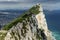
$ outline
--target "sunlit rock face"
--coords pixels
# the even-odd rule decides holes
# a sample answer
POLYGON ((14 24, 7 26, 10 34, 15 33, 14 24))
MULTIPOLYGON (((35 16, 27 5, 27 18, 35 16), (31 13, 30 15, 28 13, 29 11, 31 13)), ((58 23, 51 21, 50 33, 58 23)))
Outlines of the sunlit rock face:
POLYGON ((39 8, 40 13, 36 15, 36 18, 38 22, 38 27, 39 29, 43 29, 44 31, 45 37, 46 35, 47 40, 54 40, 52 37, 52 33, 48 30, 48 26, 46 21, 45 14, 43 12, 42 6, 38 4, 36 4, 40 6, 40 10, 39 8))
MULTIPOLYGON (((42 11, 41 4, 40 6, 39 4, 40 7, 39 11, 41 12, 36 15, 35 14, 31 14, 31 17, 25 18, 25 20, 24 20, 21 22, 20 22, 16 25, 11 28, 8 32, 5 38, 5 40, 54 40, 50 37, 52 36, 49 30, 48 29, 46 21, 45 16, 43 13, 43 9, 42 11)), ((38 4, 37 3, 37 5, 38 5, 38 4)))
POLYGON ((45 16, 43 12, 43 10, 40 4, 40 10, 39 8, 40 13, 36 15, 36 18, 38 22, 38 28, 43 29, 44 29, 44 34, 45 32, 46 36, 48 35, 47 32, 48 30, 46 20, 45 16))
POLYGON ((27 22, 28 19, 25 19, 22 23, 18 23, 15 27, 14 25, 13 28, 11 28, 7 34, 7 37, 6 35, 5 40, 38 40, 42 39, 41 35, 41 31, 38 27, 37 21, 35 17, 35 15, 31 15, 33 16, 29 18, 29 22, 28 20, 27 22))

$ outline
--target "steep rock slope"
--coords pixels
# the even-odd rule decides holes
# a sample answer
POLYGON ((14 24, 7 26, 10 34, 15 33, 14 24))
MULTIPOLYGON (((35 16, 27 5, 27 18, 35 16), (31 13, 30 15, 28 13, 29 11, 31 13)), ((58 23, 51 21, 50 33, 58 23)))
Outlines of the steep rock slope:
POLYGON ((22 16, 23 19, 20 18, 20 20, 16 22, 14 22, 15 25, 13 25, 13 23, 9 24, 7 27, 8 29, 6 29, 6 26, 5 26, 5 30, 8 30, 8 31, 5 37, 4 40, 54 40, 52 39, 52 35, 51 32, 48 30, 47 23, 46 23, 45 15, 43 14, 43 11, 42 8, 40 4, 38 4, 36 6, 34 6, 29 10, 29 12, 26 14, 22 16), (10 28, 8 28, 9 26, 10 28), (22 20, 20 21, 20 20, 22 20), (10 25, 12 25, 10 26, 10 25), (16 23, 16 24, 15 23, 16 23))

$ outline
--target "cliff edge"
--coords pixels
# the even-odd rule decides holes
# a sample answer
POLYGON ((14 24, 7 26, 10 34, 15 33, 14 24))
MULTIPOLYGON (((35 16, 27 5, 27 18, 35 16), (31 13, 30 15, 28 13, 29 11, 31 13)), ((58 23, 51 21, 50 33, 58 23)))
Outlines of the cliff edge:
MULTIPOLYGON (((38 4, 34 6, 30 9, 24 14, 16 19, 10 23, 4 26, 5 27, 1 29, 6 30, 5 34, 4 39, 2 39, 0 38, 2 40, 54 40, 52 37, 52 35, 50 31, 48 30, 48 26, 47 25, 45 16, 43 12, 43 10, 40 4, 38 4)), ((0 35, 2 38, 3 34, 2 34, 0 35)), ((4 33, 1 31, 0 33, 4 33)))

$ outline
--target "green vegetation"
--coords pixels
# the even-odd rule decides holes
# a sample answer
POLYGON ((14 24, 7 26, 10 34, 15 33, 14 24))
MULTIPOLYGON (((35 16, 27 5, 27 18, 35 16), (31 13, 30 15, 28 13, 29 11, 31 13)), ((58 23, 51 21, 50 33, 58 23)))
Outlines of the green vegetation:
POLYGON ((9 29, 13 27, 11 26, 15 26, 18 22, 22 22, 22 21, 26 19, 24 18, 27 18, 31 16, 30 14, 25 14, 28 12, 25 13, 19 17, 14 20, 3 27, 3 30, 9 30, 9 29))
POLYGON ((4 40, 4 39, 6 35, 6 33, 1 33, 0 31, 0 40, 4 40))
POLYGON ((23 21, 23 26, 21 31, 21 35, 24 37, 25 37, 28 29, 27 28, 25 23, 23 21))
POLYGON ((30 18, 32 14, 37 14, 41 11, 39 11, 39 6, 37 5, 35 6, 34 6, 28 11, 21 15, 19 15, 21 16, 17 18, 11 22, 5 25, 2 29, 4 30, 8 30, 14 26, 19 22, 21 22, 27 18, 29 22, 29 16, 30 18))
POLYGON ((18 31, 17 32, 16 34, 18 35, 19 39, 21 39, 21 37, 18 31))
POLYGON ((37 34, 36 37, 38 40, 42 40, 42 39, 41 35, 37 34))
POLYGON ((29 11, 32 13, 37 14, 41 11, 39 11, 40 6, 39 5, 35 5, 37 6, 33 6, 29 11))
POLYGON ((12 36, 11 38, 13 38, 15 34, 13 31, 10 33, 12 36))
POLYGON ((15 40, 21 39, 21 38, 18 31, 17 32, 15 31, 16 32, 11 31, 11 33, 10 33, 12 37, 10 38, 15 38, 15 40), (16 36, 17 34, 18 38, 16 36))
POLYGON ((17 37, 16 37, 14 32, 13 31, 10 33, 12 37, 10 38, 15 38, 15 40, 18 40, 17 37))

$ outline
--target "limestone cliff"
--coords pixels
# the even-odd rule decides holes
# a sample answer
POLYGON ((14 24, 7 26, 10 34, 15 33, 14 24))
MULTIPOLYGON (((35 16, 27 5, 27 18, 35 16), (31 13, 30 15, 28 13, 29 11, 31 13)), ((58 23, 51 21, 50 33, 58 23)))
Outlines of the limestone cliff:
POLYGON ((18 23, 17 23, 11 27, 10 25, 10 29, 6 32, 6 37, 5 35, 4 40, 54 40, 52 38, 52 34, 51 33, 48 29, 46 21, 45 16, 43 13, 43 10, 40 4, 37 4, 37 5, 31 8, 28 13, 21 17, 25 19, 22 20, 23 19, 19 19, 21 20, 23 21, 18 21, 18 23))

